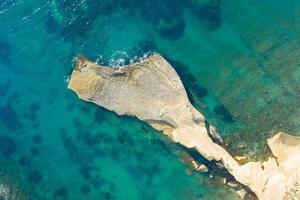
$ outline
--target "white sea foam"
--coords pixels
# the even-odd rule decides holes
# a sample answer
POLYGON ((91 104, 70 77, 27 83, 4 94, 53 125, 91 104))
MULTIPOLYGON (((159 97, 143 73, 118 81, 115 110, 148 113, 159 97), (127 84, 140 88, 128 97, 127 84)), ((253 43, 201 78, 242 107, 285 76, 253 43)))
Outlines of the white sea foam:
MULTIPOLYGON (((115 67, 124 66, 129 63, 130 64, 134 64, 132 63, 138 62, 148 57, 154 53, 155 52, 150 51, 146 53, 145 53, 141 56, 131 56, 130 53, 129 53, 125 51, 117 51, 113 53, 108 60, 108 65, 114 68, 115 67)), ((103 65, 104 61, 103 63, 104 60, 102 55, 99 55, 96 61, 97 64, 102 63, 103 65)))
POLYGON ((113 67, 124 66, 126 64, 126 60, 129 60, 130 58, 129 54, 125 51, 115 51, 111 56, 108 63, 109 65, 109 66, 113 67))
POLYGON ((70 80, 70 76, 64 76, 64 81, 67 83, 69 83, 70 80))

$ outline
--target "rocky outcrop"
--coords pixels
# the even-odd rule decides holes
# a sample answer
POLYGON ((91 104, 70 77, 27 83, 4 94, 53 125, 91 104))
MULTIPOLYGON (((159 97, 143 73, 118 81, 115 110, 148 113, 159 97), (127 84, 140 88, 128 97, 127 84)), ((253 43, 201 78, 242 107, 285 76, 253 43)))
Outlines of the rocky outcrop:
POLYGON ((204 123, 205 119, 203 115, 197 111, 189 101, 184 87, 177 73, 167 61, 159 55, 155 54, 137 63, 128 66, 113 68, 98 65, 81 56, 77 58, 77 62, 70 78, 68 87, 75 92, 80 98, 94 103, 105 108, 115 112, 120 115, 127 115, 134 116, 149 124, 154 128, 161 131, 173 140, 189 148, 193 148, 208 160, 215 160, 221 162, 228 172, 233 175, 238 182, 249 187, 255 193, 259 199, 268 200, 276 200, 285 199, 289 194, 296 197, 298 190, 294 188, 297 187, 300 175, 300 139, 295 137, 280 133, 269 139, 268 143, 273 153, 276 158, 270 158, 265 162, 250 162, 243 165, 239 164, 226 150, 219 145, 213 142, 208 133, 204 123))

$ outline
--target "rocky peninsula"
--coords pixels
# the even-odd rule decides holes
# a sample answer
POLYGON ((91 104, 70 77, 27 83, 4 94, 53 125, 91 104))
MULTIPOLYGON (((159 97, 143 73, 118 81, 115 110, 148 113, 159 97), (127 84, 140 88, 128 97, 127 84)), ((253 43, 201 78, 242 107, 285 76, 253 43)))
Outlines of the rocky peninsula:
MULTIPOLYGON (((75 67, 70 78, 68 87, 72 90, 82 99, 96 104, 117 113, 119 115, 126 115, 133 116, 147 123, 157 130, 161 131, 175 142, 179 143, 188 148, 193 148, 209 161, 219 161, 238 182, 252 191, 260 200, 283 200, 300 199, 300 138, 288 135, 284 133, 279 133, 268 140, 268 144, 274 156, 269 158, 267 161, 249 162, 245 164, 241 164, 221 146, 213 141, 211 137, 216 135, 211 133, 205 126, 205 118, 190 102, 184 87, 177 73, 172 67, 163 57, 158 54, 154 54, 145 59, 131 65, 114 68, 99 65, 90 61, 82 56, 77 57, 75 67)), ((213 126, 210 130, 214 130, 213 126)))

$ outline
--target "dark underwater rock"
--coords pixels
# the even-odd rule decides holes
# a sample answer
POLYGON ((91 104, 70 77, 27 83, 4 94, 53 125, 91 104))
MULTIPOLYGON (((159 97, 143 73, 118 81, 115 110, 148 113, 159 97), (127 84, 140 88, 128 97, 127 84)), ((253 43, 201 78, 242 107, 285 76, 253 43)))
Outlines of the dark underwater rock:
POLYGON ((23 126, 23 125, 20 121, 16 112, 11 105, 7 104, 6 106, 2 107, 0 107, 0 118, 2 122, 5 126, 8 129, 12 131, 16 131, 20 130, 23 126))
POLYGON ((78 161, 79 158, 80 160, 80 151, 76 145, 75 145, 70 137, 66 136, 65 131, 66 130, 62 129, 60 130, 61 134, 61 140, 65 149, 68 153, 72 161, 78 161))
POLYGON ((195 3, 190 7, 192 11, 193 14, 198 17, 202 25, 209 31, 214 31, 218 29, 222 25, 223 21, 222 19, 221 0, 209 0, 208 3, 203 4, 199 6, 195 5, 195 3))
POLYGON ((106 112, 103 108, 99 107, 100 108, 96 108, 96 110, 94 112, 94 120, 96 123, 100 123, 104 121, 106 121, 106 114, 107 110, 106 112))
POLYGON ((45 24, 47 33, 53 33, 58 31, 61 27, 60 25, 54 17, 50 15, 50 16, 47 17, 45 24))
POLYGON ((4 64, 10 64, 11 62, 11 52, 12 48, 10 43, 9 42, 0 40, 0 61, 4 64))
POLYGON ((208 95, 208 90, 204 87, 198 86, 200 85, 194 84, 196 85, 192 85, 190 91, 191 89, 192 93, 196 95, 196 97, 201 98, 203 98, 208 95))
POLYGON ((26 166, 30 164, 30 160, 28 156, 27 156, 24 155, 20 157, 18 161, 19 165, 22 166, 26 166))
POLYGON ((103 140, 103 138, 100 132, 100 134, 94 134, 88 130, 85 130, 81 128, 82 129, 78 130, 77 135, 78 139, 82 141, 83 141, 83 143, 89 147, 96 145, 102 142, 103 140))
POLYGON ((80 111, 86 114, 90 114, 91 113, 91 109, 88 107, 83 105, 79 105, 78 107, 80 111))
POLYGON ((80 15, 76 17, 75 20, 67 24, 62 28, 61 35, 67 40, 73 40, 77 37, 83 37, 85 36, 87 31, 91 28, 91 22, 90 22, 82 15, 80 15))
POLYGON ((227 109, 222 105, 217 105, 214 109, 215 114, 221 116, 222 120, 223 120, 227 122, 231 123, 235 121, 233 118, 233 117, 229 110, 227 109))
POLYGON ((0 96, 6 96, 7 93, 10 88, 11 84, 11 81, 10 80, 8 81, 4 84, 0 83, 0 96))
POLYGON ((133 146, 134 144, 134 139, 127 133, 129 132, 124 131, 120 131, 118 134, 117 139, 119 143, 128 146, 126 145, 133 146))
POLYGON ((42 136, 40 135, 35 135, 34 134, 33 139, 34 144, 41 144, 43 140, 42 136))
POLYGON ((181 78, 184 86, 185 86, 188 97, 192 104, 196 104, 197 106, 197 100, 198 100, 207 96, 208 95, 208 91, 205 87, 199 86, 199 84, 196 78, 193 74, 188 71, 188 66, 178 61, 170 59, 167 59, 170 64, 174 67, 181 78))
POLYGON ((91 189, 90 190, 90 186, 86 184, 85 184, 83 185, 82 185, 80 189, 83 194, 89 194, 91 189))
POLYGON ((6 157, 11 156, 14 152, 15 154, 15 152, 17 148, 17 146, 15 142, 11 137, 4 135, 0 135, 0 151, 2 155, 6 157))
POLYGON ((37 103, 32 103, 30 106, 31 113, 32 112, 34 113, 40 110, 40 105, 37 103))
POLYGON ((38 156, 40 153, 39 149, 36 147, 32 147, 30 150, 31 155, 36 156, 38 156))
POLYGON ((97 172, 98 168, 93 166, 86 165, 81 167, 80 166, 79 172, 82 176, 84 179, 88 180, 92 179, 92 172, 96 170, 97 172))
POLYGON ((37 170, 32 170, 34 171, 29 172, 27 176, 28 181, 33 183, 37 184, 41 182, 43 178, 42 174, 37 170))
POLYGON ((61 188, 57 188, 54 192, 53 195, 54 199, 60 198, 64 198, 68 196, 69 193, 67 188, 65 187, 59 187, 61 188))
POLYGON ((185 21, 182 19, 178 20, 177 20, 173 23, 167 25, 159 29, 159 34, 163 37, 170 40, 177 40, 181 38, 184 34, 186 25, 185 21))

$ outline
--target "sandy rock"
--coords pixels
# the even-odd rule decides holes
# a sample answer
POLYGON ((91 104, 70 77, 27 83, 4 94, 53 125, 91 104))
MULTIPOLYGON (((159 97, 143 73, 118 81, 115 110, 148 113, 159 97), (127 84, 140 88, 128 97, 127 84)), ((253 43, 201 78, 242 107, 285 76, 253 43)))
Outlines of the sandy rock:
POLYGON ((235 159, 241 164, 245 164, 247 162, 248 158, 245 156, 234 156, 235 159))
POLYGON ((203 164, 201 164, 194 160, 193 159, 190 163, 191 166, 194 170, 204 173, 208 172, 208 168, 203 164))
POLYGON ((208 166, 206 166, 203 164, 201 164, 201 166, 200 164, 196 170, 200 172, 205 173, 209 171, 207 167, 208 166))
POLYGON ((220 141, 220 144, 224 144, 224 141, 216 127, 215 127, 211 125, 210 124, 210 129, 209 134, 210 134, 212 138, 216 139, 219 143, 220 141))
POLYGON ((237 145, 238 148, 240 149, 244 149, 246 146, 245 142, 239 142, 237 145))
POLYGON ((225 178, 221 178, 221 181, 220 179, 221 184, 226 185, 227 183, 227 179, 225 178))
POLYGON ((247 193, 247 191, 243 189, 240 189, 236 191, 236 194, 242 199, 244 199, 247 193))
POLYGON ((238 183, 233 181, 229 181, 228 183, 227 181, 227 185, 230 187, 235 188, 239 187, 239 184, 238 183))
POLYGON ((225 167, 221 162, 216 162, 215 165, 216 163, 217 168, 222 169, 226 168, 225 167))
POLYGON ((190 162, 193 169, 197 169, 199 166, 199 164, 195 161, 193 160, 190 162))

